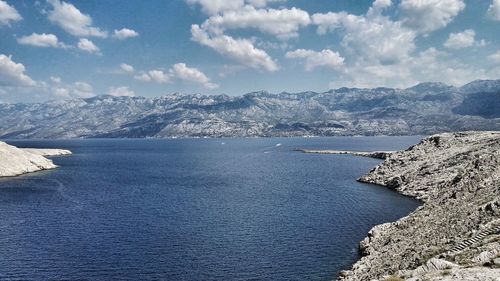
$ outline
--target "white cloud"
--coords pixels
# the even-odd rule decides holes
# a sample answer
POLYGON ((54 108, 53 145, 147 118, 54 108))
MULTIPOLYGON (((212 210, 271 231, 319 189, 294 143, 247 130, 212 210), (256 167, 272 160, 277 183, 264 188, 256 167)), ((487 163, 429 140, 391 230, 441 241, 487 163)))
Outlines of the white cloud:
POLYGON ((171 79, 170 75, 162 70, 157 69, 155 70, 151 70, 146 74, 151 78, 148 80, 144 79, 143 81, 149 81, 149 80, 153 81, 157 83, 168 83, 172 80, 171 79))
POLYGON ((36 82, 25 73, 26 70, 24 65, 20 63, 17 63, 13 61, 11 56, 7 56, 3 54, 0 54, 0 86, 15 86, 26 87, 35 86, 36 82))
POLYGON ((500 50, 488 56, 488 59, 494 62, 495 63, 500 64, 500 50))
POLYGON ((264 33, 274 35, 283 40, 298 36, 298 29, 303 26, 307 26, 310 22, 310 18, 308 13, 302 10, 296 8, 286 9, 256 9, 252 6, 248 5, 239 9, 225 12, 223 14, 212 16, 203 23, 201 28, 217 35, 223 34, 224 30, 231 29, 254 28, 264 33))
POLYGON ((247 39, 235 39, 226 35, 215 35, 211 36, 197 25, 192 25, 191 32, 192 36, 192 40, 213 49, 220 54, 244 65, 256 69, 263 69, 271 72, 278 70, 278 66, 274 60, 264 51, 255 47, 251 41, 247 39))
POLYGON ((134 67, 128 64, 124 63, 120 64, 120 69, 127 73, 134 73, 134 67))
POLYGON ((60 77, 56 76, 50 76, 50 81, 54 83, 58 84, 62 83, 62 79, 60 77))
POLYGON ((22 17, 14 7, 9 5, 8 3, 2 0, 0 0, 0 26, 5 25, 9 27, 11 22, 14 22, 22 20, 22 17))
MULTIPOLYGON (((446 83, 457 85, 465 83, 473 77, 477 79, 490 79, 497 76, 499 72, 493 69, 484 69, 463 63, 459 58, 433 48, 417 52, 415 40, 419 35, 424 36, 429 32, 446 26, 465 6, 462 1, 442 0, 403 0, 399 6, 400 12, 400 21, 384 15, 385 10, 392 5, 392 1, 386 0, 376 0, 365 15, 356 15, 343 12, 312 15, 313 24, 318 25, 318 34, 324 34, 328 32, 335 32, 340 36, 341 40, 342 53, 345 58, 344 65, 337 73, 332 84, 337 86, 368 87, 384 86, 395 87, 406 87, 419 82, 440 80, 446 83)), ((481 46, 485 45, 484 40, 475 41, 470 31, 461 36, 453 36, 447 46, 470 45, 481 46)))
POLYGON ((497 79, 500 74, 500 69, 497 68, 487 69, 478 68, 462 62, 455 56, 450 55, 447 52, 439 51, 434 48, 429 48, 397 64, 390 65, 370 64, 348 65, 340 75, 336 76, 334 81, 330 85, 332 88, 341 86, 354 87, 376 87, 380 86, 405 88, 416 84, 420 82, 438 81, 457 86, 462 85, 474 79, 497 79))
POLYGON ((392 5, 392 1, 390 0, 375 0, 372 5, 372 8, 375 10, 381 10, 391 6, 392 5))
POLYGON ((334 69, 338 69, 344 66, 344 58, 340 56, 339 52, 334 52, 328 49, 325 49, 320 52, 312 51, 314 50, 296 49, 298 50, 286 52, 285 58, 298 59, 305 59, 305 67, 306 71, 311 71, 317 68, 322 67, 334 69))
POLYGON ((238 10, 239 9, 246 5, 249 5, 260 8, 265 7, 270 3, 279 2, 284 2, 287 0, 185 0, 188 4, 193 5, 200 5, 204 13, 209 15, 213 15, 221 13, 221 12, 238 10))
POLYGON ((201 85, 205 88, 210 89, 214 89, 220 87, 216 84, 211 82, 209 78, 202 72, 196 68, 192 68, 188 67, 183 63, 178 63, 174 65, 170 71, 173 77, 184 81, 193 82, 201 85))
POLYGON ((135 96, 135 94, 133 90, 131 90, 127 87, 110 87, 107 94, 113 96, 126 96, 130 97, 135 96))
POLYGON ((420 32, 425 34, 438 29, 445 27, 465 8, 465 4, 463 0, 403 0, 399 6, 399 7, 403 16, 402 20, 405 25, 420 32))
POLYGON ((134 79, 141 81, 148 82, 152 80, 150 76, 146 73, 143 72, 143 73, 136 75, 134 75, 134 79))
POLYGON ((58 98, 68 99, 75 98, 87 98, 95 96, 92 86, 86 82, 80 81, 75 82, 70 84, 63 82, 61 78, 56 76, 51 76, 48 82, 43 82, 43 89, 50 94, 58 98))
POLYGON ((183 81, 195 83, 200 85, 207 89, 214 89, 220 87, 211 81, 203 72, 196 68, 189 67, 184 63, 178 63, 173 65, 170 69, 166 70, 158 69, 146 71, 140 71, 138 75, 134 75, 134 79, 146 82, 150 82, 150 81, 162 84, 163 83, 170 83, 177 79, 183 81))
POLYGON ((267 3, 275 3, 284 2, 288 0, 246 0, 246 3, 255 7, 265 7, 269 4, 267 3))
POLYGON ((314 24, 318 25, 318 34, 324 34, 328 32, 338 31, 342 36, 341 46, 345 49, 345 53, 358 60, 368 61, 373 63, 390 64, 396 63, 407 58, 415 48, 414 40, 416 36, 415 32, 402 26, 401 22, 391 20, 387 17, 380 15, 381 7, 387 7, 377 2, 379 7, 372 7, 366 15, 359 16, 342 12, 337 13, 331 12, 324 14, 313 14, 312 19, 314 24))
POLYGON ((51 89, 52 94, 56 96, 56 97, 65 98, 71 98, 71 91, 67 88, 59 86, 56 86, 51 89))
POLYGON ((85 82, 77 81, 79 82, 75 82, 72 89, 73 94, 77 96, 77 97, 86 98, 92 97, 96 95, 94 94, 93 90, 93 87, 89 84, 85 82))
POLYGON ((469 47, 474 45, 475 41, 475 31, 471 29, 464 30, 466 31, 455 33, 450 33, 449 37, 445 43, 444 44, 445 47, 452 49, 459 49, 469 47))
POLYGON ((187 3, 193 5, 197 4, 201 6, 204 13, 211 15, 217 14, 224 11, 231 10, 235 10, 240 8, 244 6, 245 2, 244 0, 186 0, 187 3))
POLYGON ((17 39, 18 43, 25 45, 29 45, 37 47, 42 47, 63 48, 68 48, 69 46, 59 41, 56 35, 52 34, 48 34, 44 33, 40 34, 36 33, 32 33, 32 34, 28 36, 24 36, 17 39))
POLYGON ((123 28, 119 30, 114 30, 113 38, 119 39, 120 40, 124 40, 128 38, 131 38, 139 36, 139 33, 131 29, 125 28, 123 28))
POLYGON ((54 9, 48 12, 48 19, 53 23, 57 25, 70 34, 75 36, 96 37, 106 38, 108 36, 107 32, 97 27, 92 26, 92 18, 88 15, 81 13, 73 4, 67 3, 63 1, 57 0, 48 0, 54 9))
POLYGON ((89 53, 93 53, 100 54, 100 50, 92 41, 85 38, 81 38, 76 46, 80 49, 89 53))
POLYGON ((488 17, 494 20, 500 21, 500 0, 492 0, 492 2, 489 7, 487 13, 488 17))

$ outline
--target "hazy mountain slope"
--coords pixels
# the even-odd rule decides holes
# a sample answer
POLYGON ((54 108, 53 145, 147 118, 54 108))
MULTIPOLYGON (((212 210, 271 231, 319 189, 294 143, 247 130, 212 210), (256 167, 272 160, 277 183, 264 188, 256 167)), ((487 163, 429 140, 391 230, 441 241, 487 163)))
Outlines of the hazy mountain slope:
POLYGON ((271 94, 266 92, 257 92, 235 97, 224 95, 185 95, 175 94, 156 98, 99 96, 88 99, 80 99, 31 104, 0 104, 0 138, 66 138, 89 137, 204 137, 274 136, 335 135, 384 135, 427 134, 446 131, 467 130, 500 130, 500 113, 497 109, 500 101, 500 80, 473 81, 459 88, 439 83, 423 83, 407 89, 376 88, 372 89, 342 88, 321 93, 312 92, 271 94))

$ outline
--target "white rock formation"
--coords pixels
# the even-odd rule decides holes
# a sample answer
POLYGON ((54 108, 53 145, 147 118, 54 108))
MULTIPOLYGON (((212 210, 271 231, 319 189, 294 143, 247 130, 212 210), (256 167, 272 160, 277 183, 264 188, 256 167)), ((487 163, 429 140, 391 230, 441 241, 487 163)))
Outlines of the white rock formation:
POLYGON ((15 176, 31 172, 56 168, 57 166, 51 160, 44 157, 45 156, 65 155, 72 153, 68 150, 50 149, 21 149, 3 142, 0 142, 0 177, 15 176))

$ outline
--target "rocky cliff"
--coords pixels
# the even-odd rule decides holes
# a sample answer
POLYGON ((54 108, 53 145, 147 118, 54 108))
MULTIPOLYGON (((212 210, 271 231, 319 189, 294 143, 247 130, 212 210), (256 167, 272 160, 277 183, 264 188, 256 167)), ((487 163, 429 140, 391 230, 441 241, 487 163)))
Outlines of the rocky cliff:
POLYGON ((395 222, 375 226, 360 244, 360 249, 364 255, 350 270, 341 273, 339 280, 500 280, 500 132, 466 132, 439 134, 423 139, 420 143, 400 152, 394 153, 369 173, 358 180, 362 182, 377 184, 394 189, 405 195, 421 199, 424 203, 415 212, 395 222))

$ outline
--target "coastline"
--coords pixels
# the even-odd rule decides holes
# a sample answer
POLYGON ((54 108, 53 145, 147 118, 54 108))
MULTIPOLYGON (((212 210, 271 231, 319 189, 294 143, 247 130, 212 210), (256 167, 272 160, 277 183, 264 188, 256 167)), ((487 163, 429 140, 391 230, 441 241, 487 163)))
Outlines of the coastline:
POLYGON ((0 141, 0 178, 5 177, 12 177, 33 172, 57 168, 58 166, 54 164, 52 160, 45 157, 54 156, 70 155, 72 151, 61 149, 45 149, 23 148, 19 148, 0 141))
POLYGON ((374 151, 370 152, 362 151, 358 151, 336 150, 326 150, 308 149, 304 149, 299 148, 294 150, 297 151, 304 153, 317 154, 347 154, 357 156, 373 158, 378 159, 386 159, 392 155, 396 151, 374 151))
POLYGON ((368 235, 360 244, 361 259, 354 264, 351 269, 340 273, 338 280, 348 281, 361 280, 409 280, 413 281, 426 280, 500 280, 500 189, 497 184, 500 180, 500 132, 464 132, 439 134, 425 138, 419 143, 405 150, 393 154, 357 181, 379 185, 393 189, 404 195, 421 200, 424 204, 408 215, 396 221, 375 226, 369 231, 368 235))

